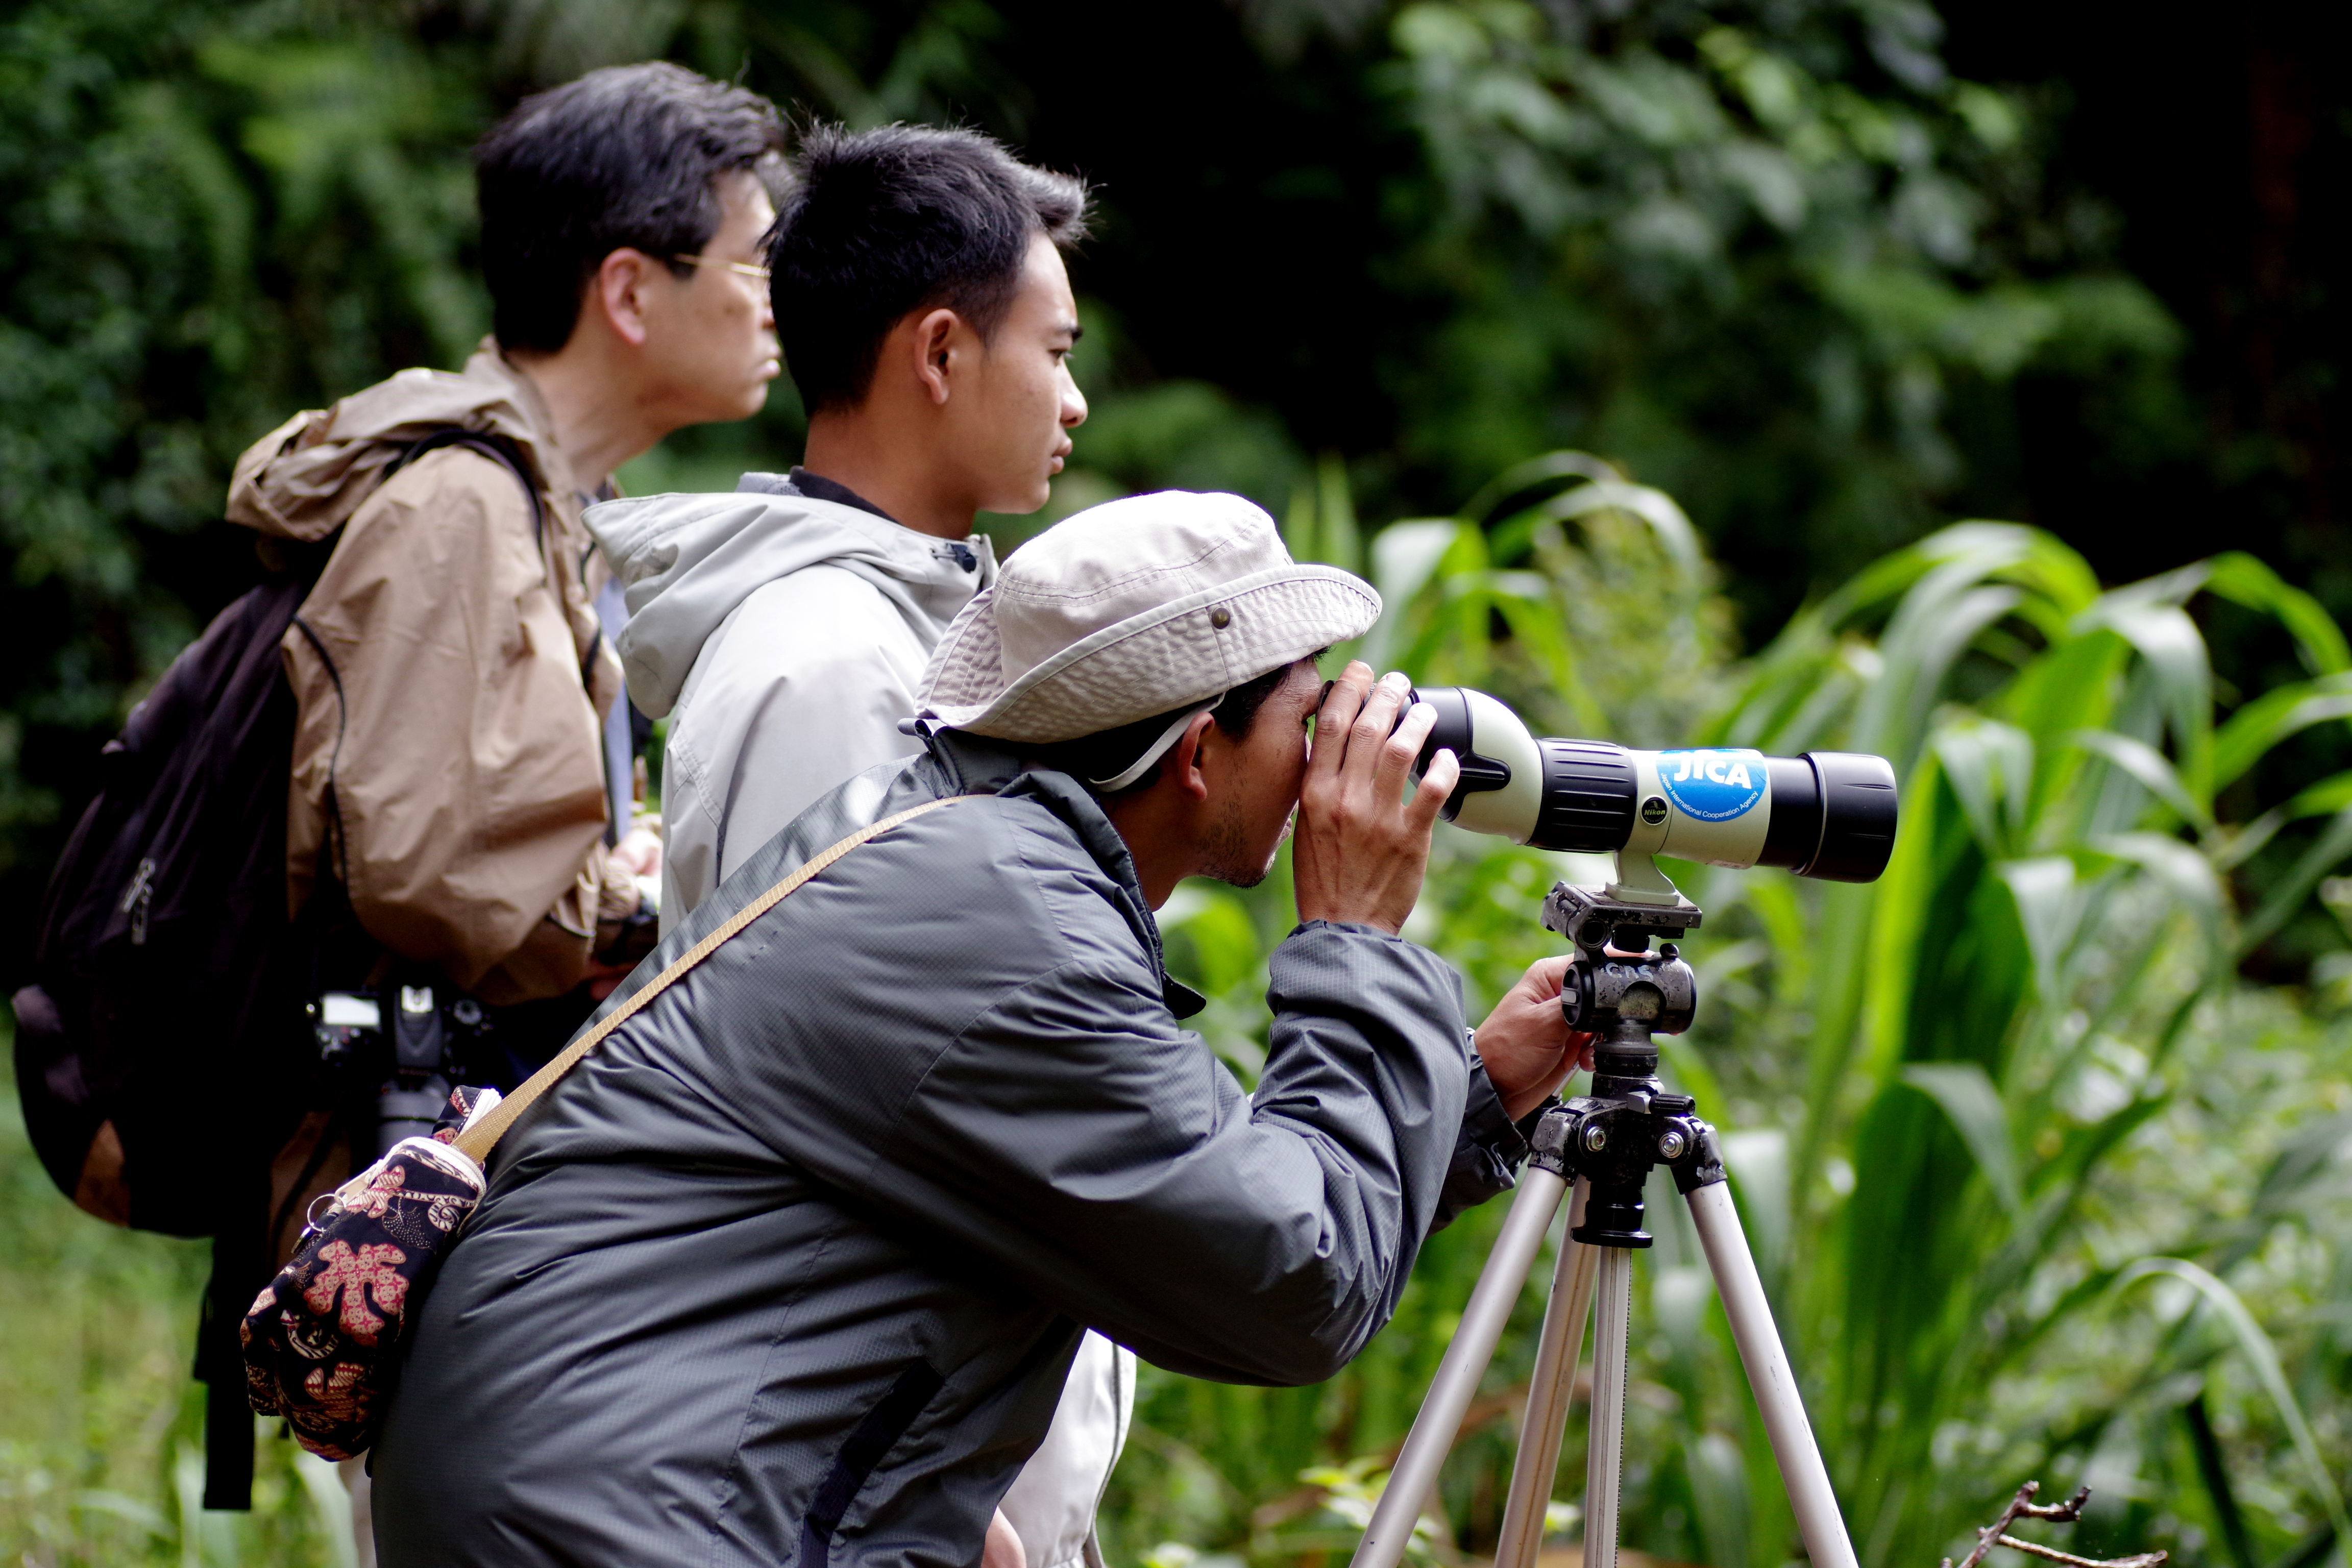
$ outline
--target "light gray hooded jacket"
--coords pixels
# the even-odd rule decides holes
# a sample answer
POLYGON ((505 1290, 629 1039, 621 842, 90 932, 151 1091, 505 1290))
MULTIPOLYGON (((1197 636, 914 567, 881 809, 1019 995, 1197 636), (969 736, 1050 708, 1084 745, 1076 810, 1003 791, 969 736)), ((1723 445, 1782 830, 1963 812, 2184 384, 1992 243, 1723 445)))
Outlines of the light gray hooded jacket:
MULTIPOLYGON (((734 494, 670 494, 593 508, 586 520, 625 588, 631 619, 614 637, 636 706, 650 716, 669 715, 662 792, 665 828, 662 931, 673 931, 721 882, 814 801, 853 776, 920 750, 897 725, 918 710, 914 692, 933 647, 952 617, 995 574, 986 537, 947 542, 919 533, 860 506, 844 488, 796 470, 793 475, 746 474, 734 494)), ((1064 1398, 1043 1447, 1002 1501, 1034 1568, 1075 1568, 1091 1554, 1094 1510, 1123 1442, 1134 1393, 1133 1355, 1090 1332, 1080 1344, 1064 1398)))
POLYGON ((625 589, 631 621, 616 640, 633 700, 650 718, 669 717, 661 790, 665 839, 661 926, 666 934, 775 834, 845 778, 920 749, 897 725, 916 712, 915 686, 947 623, 994 576, 994 559, 984 535, 948 542, 919 533, 857 505, 801 492, 800 486, 849 493, 798 475, 746 474, 734 494, 670 494, 610 502, 589 510, 585 521, 625 589))

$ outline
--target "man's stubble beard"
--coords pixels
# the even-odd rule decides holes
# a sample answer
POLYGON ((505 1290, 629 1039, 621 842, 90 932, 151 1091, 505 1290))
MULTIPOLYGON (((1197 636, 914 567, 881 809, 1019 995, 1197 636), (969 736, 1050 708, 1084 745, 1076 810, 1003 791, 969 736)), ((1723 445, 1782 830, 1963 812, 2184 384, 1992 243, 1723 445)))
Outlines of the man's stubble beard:
POLYGON ((1247 828, 1237 803, 1229 802, 1219 816, 1204 846, 1206 865, 1201 874, 1233 886, 1250 889, 1260 884, 1270 872, 1281 847, 1291 837, 1297 818, 1296 806, 1286 818, 1273 851, 1259 863, 1252 864, 1247 828))

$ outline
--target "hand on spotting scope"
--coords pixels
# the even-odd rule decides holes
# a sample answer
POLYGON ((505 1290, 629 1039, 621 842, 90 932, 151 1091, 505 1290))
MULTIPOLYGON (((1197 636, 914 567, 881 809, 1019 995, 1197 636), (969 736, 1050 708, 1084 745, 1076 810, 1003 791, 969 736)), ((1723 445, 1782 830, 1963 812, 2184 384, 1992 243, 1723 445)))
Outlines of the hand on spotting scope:
POLYGON ((1415 711, 1396 722, 1411 685, 1400 673, 1375 682, 1369 666, 1354 660, 1330 686, 1316 719, 1314 742, 1301 792, 1294 853, 1294 875, 1299 919, 1363 924, 1398 933, 1420 894, 1433 825, 1457 778, 1457 764, 1450 752, 1439 752, 1408 795, 1409 776, 1435 715, 1415 711))
POLYGON ((1592 1034, 1568 1030, 1559 1000, 1572 954, 1556 954, 1538 960, 1499 1001, 1475 1033, 1476 1047, 1490 1081, 1512 1120, 1519 1121, 1556 1091, 1570 1072, 1593 1067, 1592 1034))

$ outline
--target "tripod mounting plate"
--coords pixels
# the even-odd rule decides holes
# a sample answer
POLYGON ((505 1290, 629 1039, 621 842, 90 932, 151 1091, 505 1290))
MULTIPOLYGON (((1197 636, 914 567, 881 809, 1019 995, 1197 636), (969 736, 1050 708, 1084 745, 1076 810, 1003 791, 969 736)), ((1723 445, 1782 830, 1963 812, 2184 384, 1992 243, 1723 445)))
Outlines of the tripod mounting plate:
POLYGON ((1595 954, 1613 942, 1629 951, 1640 951, 1654 937, 1673 941, 1702 923, 1703 910, 1677 893, 1674 906, 1633 902, 1611 897, 1606 889, 1558 882, 1545 900, 1541 915, 1543 926, 1568 938, 1578 948, 1595 954))

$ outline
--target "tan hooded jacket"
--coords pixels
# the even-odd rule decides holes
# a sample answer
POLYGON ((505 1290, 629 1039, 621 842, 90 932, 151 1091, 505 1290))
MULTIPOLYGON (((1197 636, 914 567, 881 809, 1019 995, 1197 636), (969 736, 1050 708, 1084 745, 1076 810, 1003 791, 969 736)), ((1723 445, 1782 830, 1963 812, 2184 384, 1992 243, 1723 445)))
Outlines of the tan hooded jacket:
POLYGON ((313 892, 324 849, 365 932, 401 957, 436 963, 459 985, 497 1005, 563 994, 584 977, 599 920, 620 920, 636 905, 634 883, 609 861, 600 726, 622 683, 591 605, 604 568, 580 521, 576 483, 537 390, 487 339, 458 374, 412 368, 323 410, 301 413, 248 449, 236 468, 226 515, 264 534, 309 542, 345 530, 282 644, 286 670, 298 704, 288 823, 289 908, 299 911, 313 892), (510 437, 542 479, 547 536, 536 542, 530 502, 507 467, 472 449, 436 449, 383 481, 383 470, 413 441, 452 425, 510 437))

